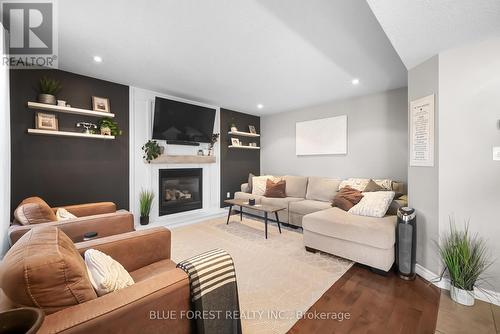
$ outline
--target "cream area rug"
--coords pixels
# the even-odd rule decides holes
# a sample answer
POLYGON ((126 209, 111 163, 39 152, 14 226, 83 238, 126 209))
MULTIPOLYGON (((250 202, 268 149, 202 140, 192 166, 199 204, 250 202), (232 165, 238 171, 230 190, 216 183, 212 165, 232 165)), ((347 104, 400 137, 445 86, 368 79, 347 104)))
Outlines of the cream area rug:
POLYGON ((352 262, 326 254, 315 254, 305 251, 301 231, 282 227, 282 234, 279 234, 276 223, 268 223, 268 240, 264 239, 264 221, 245 218, 240 222, 239 215, 234 215, 226 226, 226 218, 219 218, 200 223, 172 229, 172 260, 178 262, 203 252, 217 248, 226 250, 232 257, 235 264, 242 322, 243 333, 286 333, 298 319, 302 313, 306 311, 352 266, 352 262))

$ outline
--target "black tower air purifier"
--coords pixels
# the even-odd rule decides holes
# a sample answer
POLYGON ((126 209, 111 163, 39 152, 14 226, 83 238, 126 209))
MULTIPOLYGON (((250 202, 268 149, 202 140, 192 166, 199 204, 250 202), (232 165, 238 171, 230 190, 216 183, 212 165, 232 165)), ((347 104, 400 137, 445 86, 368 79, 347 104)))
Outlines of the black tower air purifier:
POLYGON ((396 241, 396 262, 398 266, 398 273, 401 279, 410 280, 415 279, 416 249, 416 235, 417 231, 416 226, 416 216, 414 208, 403 207, 398 210, 397 218, 396 241))

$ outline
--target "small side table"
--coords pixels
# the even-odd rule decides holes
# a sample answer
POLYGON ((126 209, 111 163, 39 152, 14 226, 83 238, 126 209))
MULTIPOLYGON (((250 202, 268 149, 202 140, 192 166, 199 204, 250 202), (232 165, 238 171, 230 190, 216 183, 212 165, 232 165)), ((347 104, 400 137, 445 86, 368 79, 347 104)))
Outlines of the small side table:
POLYGON ((45 316, 42 310, 37 308, 27 307, 23 307, 21 308, 13 309, 1 312, 0 313, 0 334, 17 333, 35 334, 38 330, 42 324, 45 316))

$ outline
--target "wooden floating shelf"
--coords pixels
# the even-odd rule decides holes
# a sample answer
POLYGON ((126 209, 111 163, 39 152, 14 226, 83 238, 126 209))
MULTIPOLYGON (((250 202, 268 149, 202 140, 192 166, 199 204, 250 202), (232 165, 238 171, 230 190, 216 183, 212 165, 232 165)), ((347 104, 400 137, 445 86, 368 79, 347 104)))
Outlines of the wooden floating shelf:
POLYGON ((49 130, 35 129, 28 129, 28 134, 39 135, 57 136, 70 137, 77 137, 95 139, 103 139, 110 140, 115 139, 115 136, 110 135, 90 134, 74 132, 62 131, 49 130))
POLYGON ((216 163, 216 156, 209 156, 187 155, 160 155, 159 157, 151 161, 151 163, 177 164, 187 164, 191 163, 193 164, 212 163, 216 163))
POLYGON ((105 117, 114 118, 115 114, 111 113, 91 110, 77 108, 61 106, 47 104, 35 102, 28 102, 28 108, 33 109, 55 112, 73 114, 89 116, 94 117, 105 117))
POLYGON ((260 134, 256 134, 248 132, 235 131, 231 131, 227 133, 230 135, 233 135, 249 137, 260 137, 260 134))
POLYGON ((261 147, 257 147, 245 145, 238 145, 240 146, 234 145, 230 145, 227 147, 231 148, 244 149, 250 149, 259 150, 260 148, 261 147))

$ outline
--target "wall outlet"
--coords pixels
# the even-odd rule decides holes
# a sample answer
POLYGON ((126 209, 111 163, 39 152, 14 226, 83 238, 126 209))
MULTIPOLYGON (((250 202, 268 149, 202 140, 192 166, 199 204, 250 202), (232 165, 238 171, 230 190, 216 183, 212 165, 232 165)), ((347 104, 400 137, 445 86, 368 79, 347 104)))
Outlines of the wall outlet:
POLYGON ((496 161, 500 161, 500 147, 493 147, 493 160, 496 161))
POLYGON ((231 193, 229 192, 227 192, 226 197, 226 198, 230 198, 231 197, 231 193))

